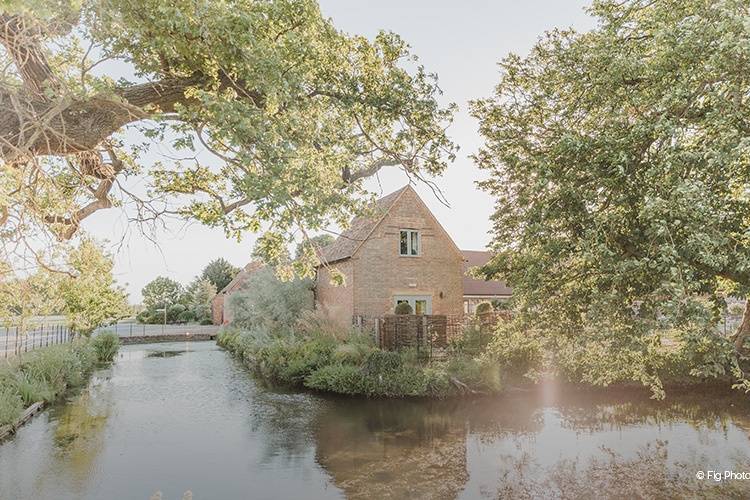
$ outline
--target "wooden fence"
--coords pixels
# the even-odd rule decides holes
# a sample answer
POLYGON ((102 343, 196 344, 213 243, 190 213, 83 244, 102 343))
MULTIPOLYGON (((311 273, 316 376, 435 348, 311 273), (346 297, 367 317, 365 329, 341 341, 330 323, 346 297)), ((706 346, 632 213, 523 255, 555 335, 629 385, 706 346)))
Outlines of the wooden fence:
POLYGON ((478 315, 385 315, 381 317, 370 317, 356 316, 352 319, 354 324, 361 332, 369 332, 374 336, 376 343, 380 348, 388 350, 397 350, 406 348, 427 349, 445 349, 453 343, 462 339, 470 328, 479 334, 479 342, 484 334, 486 340, 498 322, 509 319, 509 313, 502 311, 497 311, 478 315))

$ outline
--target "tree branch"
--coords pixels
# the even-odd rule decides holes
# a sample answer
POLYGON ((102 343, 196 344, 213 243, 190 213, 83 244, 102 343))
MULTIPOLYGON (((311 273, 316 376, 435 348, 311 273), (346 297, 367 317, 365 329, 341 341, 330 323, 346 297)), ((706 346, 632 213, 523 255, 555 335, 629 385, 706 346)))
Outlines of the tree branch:
POLYGON ((0 42, 12 57, 27 90, 35 94, 41 95, 49 81, 54 81, 54 76, 45 56, 40 40, 42 34, 40 27, 30 20, 18 15, 0 14, 0 42))

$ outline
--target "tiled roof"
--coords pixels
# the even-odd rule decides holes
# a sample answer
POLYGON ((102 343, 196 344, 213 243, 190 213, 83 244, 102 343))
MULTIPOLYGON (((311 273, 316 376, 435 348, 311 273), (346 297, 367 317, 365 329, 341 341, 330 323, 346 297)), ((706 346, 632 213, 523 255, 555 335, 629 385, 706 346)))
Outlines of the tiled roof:
MULTIPOLYGON (((464 295, 483 296, 507 296, 512 295, 512 289, 501 281, 487 281, 479 279, 475 279, 465 274, 463 279, 464 295)), ((472 267, 477 267, 485 264, 491 259, 491 253, 486 251, 472 251, 462 250, 465 261, 465 271, 472 267)))
POLYGON ((321 260, 327 263, 331 263, 345 259, 350 258, 358 248, 361 242, 367 238, 393 205, 403 191, 410 186, 406 186, 377 200, 373 209, 373 214, 363 217, 356 217, 352 222, 349 228, 344 231, 333 243, 321 249, 321 260))
POLYGON ((255 272, 264 267, 263 263, 259 261, 251 261, 239 272, 235 276, 218 294, 224 294, 233 291, 237 288, 251 275, 255 272))

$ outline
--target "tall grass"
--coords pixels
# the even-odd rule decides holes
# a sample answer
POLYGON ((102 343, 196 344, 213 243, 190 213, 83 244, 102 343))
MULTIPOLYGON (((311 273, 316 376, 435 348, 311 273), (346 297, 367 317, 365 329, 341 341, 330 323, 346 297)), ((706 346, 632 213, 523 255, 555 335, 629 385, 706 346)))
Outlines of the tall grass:
POLYGON ((98 363, 112 360, 119 347, 119 340, 111 334, 102 334, 92 339, 82 338, 66 344, 52 346, 32 351, 19 358, 14 358, 0 365, 0 426, 15 422, 24 408, 36 402, 51 402, 63 395, 67 390, 82 385, 98 363))
POLYGON ((273 382, 342 394, 375 397, 446 397, 474 392, 497 392, 501 387, 498 367, 478 358, 456 353, 443 361, 428 361, 415 350, 391 352, 376 348, 367 336, 317 330, 315 322, 307 321, 304 330, 281 336, 261 335, 228 327, 219 333, 217 343, 235 354, 264 378, 273 382))
POLYGON ((119 349, 120 345, 119 337, 114 333, 110 331, 105 331, 100 333, 93 338, 92 343, 98 359, 101 362, 108 362, 113 360, 119 349))

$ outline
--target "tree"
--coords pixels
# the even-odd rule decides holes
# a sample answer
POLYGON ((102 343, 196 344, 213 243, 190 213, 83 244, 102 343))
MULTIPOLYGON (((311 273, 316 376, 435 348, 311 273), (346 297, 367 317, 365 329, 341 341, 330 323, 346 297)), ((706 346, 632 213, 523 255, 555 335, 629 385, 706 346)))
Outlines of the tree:
POLYGON ((491 176, 480 185, 498 199, 493 219, 493 247, 496 255, 484 270, 489 277, 503 277, 513 285, 521 321, 549 342, 557 360, 567 355, 574 376, 604 385, 618 379, 637 379, 659 390, 665 359, 671 359, 675 347, 694 354, 691 374, 745 378, 740 368, 750 330, 750 308, 736 334, 735 353, 727 356, 729 345, 713 331, 726 295, 748 296, 750 292, 750 168, 750 37, 747 1, 706 2, 698 0, 604 0, 595 2, 590 12, 599 18, 599 26, 588 34, 559 29, 546 34, 525 59, 513 54, 502 60, 503 75, 493 97, 471 103, 486 143, 475 159, 491 176), (666 346, 663 337, 672 337, 673 347, 666 346))
POLYGON ((216 291, 222 290, 241 270, 231 264, 223 258, 219 258, 210 262, 203 270, 201 274, 201 279, 207 280, 214 285, 216 291))
POLYGON ((49 231, 63 241, 75 236, 83 219, 115 205, 136 207, 132 218, 146 223, 170 212, 223 228, 233 237, 266 229, 267 240, 282 245, 291 242, 296 229, 318 230, 332 222, 344 224, 373 197, 362 187, 362 180, 387 167, 400 167, 411 179, 441 174, 457 149, 445 133, 455 106, 439 106, 437 79, 417 63, 407 44, 395 33, 381 32, 372 40, 342 33, 323 17, 315 0, 200 0, 196 2, 149 0, 25 1, 9 0, 0 11, 0 110, 0 159, 0 228, 17 241, 49 231), (171 159, 151 165, 142 161, 150 142, 167 143, 189 160, 171 159), (105 59, 130 74, 118 80, 95 73, 105 59), (124 181, 133 176, 147 179, 155 198, 145 198, 124 181), (129 140, 122 132, 126 129, 140 133, 146 140, 129 140), (165 201, 178 203, 174 211, 165 201))
POLYGON ((211 302, 217 292, 217 289, 212 282, 207 279, 195 279, 189 286, 186 292, 188 299, 188 304, 189 310, 198 322, 211 319, 211 302))
POLYGON ((321 249, 333 243, 335 239, 332 235, 324 233, 316 236, 311 237, 308 239, 304 240, 297 245, 295 252, 295 259, 300 259, 308 252, 310 252, 317 256, 321 249))
POLYGON ((273 268, 266 267, 251 274, 242 286, 242 290, 231 295, 229 305, 233 314, 232 324, 242 328, 251 329, 268 334, 279 334, 289 330, 298 320, 303 311, 312 310, 313 304, 312 281, 308 279, 295 279, 288 281, 279 280, 273 268))
POLYGON ((181 284, 169 278, 160 276, 150 282, 142 288, 143 304, 147 311, 154 311, 180 303, 183 296, 183 288, 181 284))
POLYGON ((112 274, 113 262, 110 256, 105 254, 92 240, 84 240, 82 244, 69 255, 69 267, 75 271, 75 276, 64 276, 60 281, 59 294, 63 304, 63 311, 70 327, 77 333, 88 335, 96 328, 110 323, 128 315, 130 311, 127 302, 127 295, 122 288, 116 285, 112 274))

